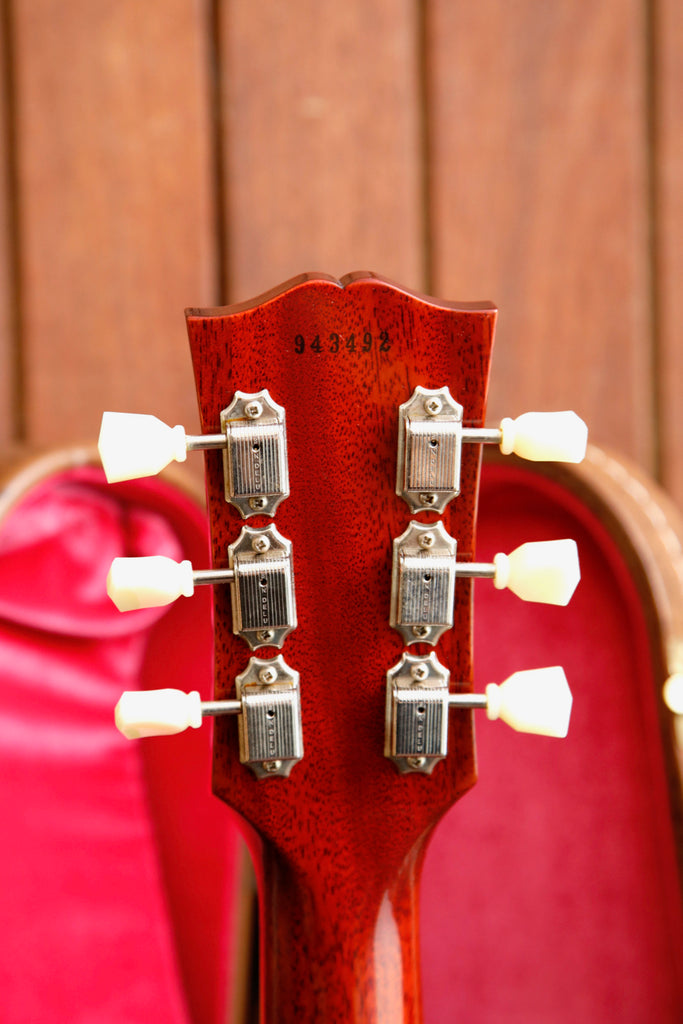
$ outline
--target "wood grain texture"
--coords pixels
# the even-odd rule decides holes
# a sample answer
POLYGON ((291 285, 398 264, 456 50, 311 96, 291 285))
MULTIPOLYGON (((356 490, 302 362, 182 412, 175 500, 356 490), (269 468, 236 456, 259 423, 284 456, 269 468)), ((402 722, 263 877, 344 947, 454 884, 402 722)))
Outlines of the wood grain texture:
POLYGON ((407 0, 353 0, 338 5, 302 0, 293 6, 270 0, 256 4, 248 0, 238 0, 221 6, 225 168, 225 228, 229 270, 225 295, 237 302, 272 287, 272 283, 309 270, 340 274, 364 265, 413 287, 423 287, 423 256, 418 48, 415 5, 407 0))
POLYGON ((491 1, 472 4, 432 0, 428 18, 433 265, 434 294, 494 297, 501 310, 497 359, 489 409, 496 416, 519 414, 527 408, 575 408, 589 423, 593 440, 625 451, 646 468, 654 468, 653 388, 651 358, 644 4, 631 0, 592 4, 491 1))
POLYGON ((660 412, 662 481, 674 498, 683 506, 683 405, 680 398, 683 385, 683 247, 683 65, 681 59, 683 48, 683 8, 674 0, 663 0, 657 6, 655 25, 654 93, 656 101, 656 213, 658 323, 660 330, 658 358, 660 412))
POLYGON ((21 256, 27 422, 30 442, 45 444, 83 436, 95 437, 103 408, 156 412, 161 416, 193 423, 189 362, 183 335, 182 308, 192 296, 211 296, 212 274, 206 76, 202 8, 190 0, 144 3, 94 4, 81 0, 64 5, 53 0, 26 0, 15 7, 21 256))
MULTIPOLYGON (((217 432, 220 413, 237 389, 252 393, 264 387, 286 408, 291 494, 276 511, 275 525, 292 543, 299 626, 284 644, 283 658, 300 673, 305 756, 287 779, 258 780, 238 760, 235 721, 216 720, 213 790, 247 820, 262 896, 264 1019, 268 1024, 328 1020, 417 1024, 421 1020, 417 947, 417 886, 426 840, 442 814, 475 780, 471 713, 450 714, 448 758, 436 765, 432 775, 400 775, 384 754, 386 672, 398 662, 404 645, 388 624, 392 542, 418 517, 395 493, 398 406, 409 398, 415 386, 440 387, 448 380, 468 426, 482 424, 495 313, 492 308, 460 308, 417 297, 370 275, 353 275, 341 284, 330 278, 300 278, 256 301, 225 309, 189 311, 188 322, 204 432, 217 432), (296 336, 304 338, 305 350, 297 354, 296 336)), ((438 657, 451 671, 452 688, 472 689, 471 581, 460 580, 456 589, 455 625, 438 644, 438 657)), ((232 632, 228 588, 214 587, 217 698, 234 696, 234 677, 246 667, 249 650, 232 632)), ((463 455, 462 493, 440 518, 457 541, 460 560, 472 560, 480 451, 468 444, 463 455)), ((227 566, 227 545, 236 539, 243 521, 225 501, 221 452, 206 455, 213 564, 227 566)))
POLYGON ((9 21, 4 10, 0 10, 0 445, 5 445, 14 439, 16 429, 15 402, 18 398, 15 371, 16 352, 12 312, 15 299, 15 283, 13 271, 11 239, 11 164, 9 148, 11 140, 10 123, 12 114, 11 107, 11 61, 9 31, 9 21))

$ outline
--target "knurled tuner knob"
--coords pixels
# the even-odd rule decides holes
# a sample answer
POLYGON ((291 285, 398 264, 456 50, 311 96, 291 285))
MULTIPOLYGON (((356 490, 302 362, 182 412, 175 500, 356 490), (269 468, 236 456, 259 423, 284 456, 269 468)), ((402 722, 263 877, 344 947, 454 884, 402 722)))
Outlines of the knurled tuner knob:
POLYGON ((297 624, 291 542, 282 536, 272 523, 265 527, 256 529, 244 526, 238 538, 227 550, 229 569, 194 570, 189 560, 178 562, 166 556, 120 557, 113 560, 107 579, 107 593, 121 612, 168 605, 181 596, 192 596, 197 585, 230 583, 231 587, 233 631, 244 639, 252 649, 264 646, 280 647, 297 624))
POLYGON ((560 666, 516 672, 500 684, 490 683, 483 694, 453 693, 449 691, 450 674, 433 652, 425 657, 404 653, 400 662, 387 673, 387 706, 388 712, 385 753, 402 772, 415 771, 430 773, 437 762, 447 755, 448 729, 448 712, 450 708, 484 709, 491 720, 500 719, 517 731, 560 738, 567 736, 572 704, 572 697, 564 671, 560 666))
POLYGON ((198 729, 206 716, 238 715, 238 729, 240 761, 252 769, 258 778, 288 775, 292 768, 303 756, 303 743, 301 719, 299 676, 279 655, 272 659, 251 658, 247 667, 235 680, 236 700, 202 701, 198 691, 186 692, 170 688, 148 691, 128 691, 122 695, 115 709, 115 724, 127 740, 178 734, 189 728, 198 729))
POLYGON ((443 633, 452 627, 456 579, 462 577, 491 579, 497 589, 507 588, 523 600, 556 605, 567 605, 580 579, 577 545, 570 539, 525 543, 509 554, 498 553, 491 563, 469 563, 456 560, 457 543, 447 532, 441 522, 430 524, 413 521, 399 538, 394 541, 390 624, 400 632, 408 644, 419 642, 435 644, 443 633))
POLYGON ((289 493, 289 486, 286 444, 285 410, 270 397, 266 388, 256 393, 236 392, 231 403, 220 415, 221 433, 189 436, 181 425, 169 426, 153 415, 104 412, 98 446, 105 474, 109 483, 156 475, 173 461, 184 462, 189 451, 218 449, 223 452, 226 500, 235 506, 244 518, 258 514, 273 515, 277 506, 289 493))
POLYGON ((460 493, 460 463, 463 443, 497 444, 504 454, 515 454, 524 459, 536 461, 581 462, 585 455, 587 443, 587 426, 573 411, 553 412, 528 412, 514 419, 506 418, 495 428, 464 427, 464 409, 451 395, 448 387, 429 389, 418 386, 409 400, 400 406, 396 492, 406 500, 413 511, 430 510, 443 512, 447 503, 460 493))

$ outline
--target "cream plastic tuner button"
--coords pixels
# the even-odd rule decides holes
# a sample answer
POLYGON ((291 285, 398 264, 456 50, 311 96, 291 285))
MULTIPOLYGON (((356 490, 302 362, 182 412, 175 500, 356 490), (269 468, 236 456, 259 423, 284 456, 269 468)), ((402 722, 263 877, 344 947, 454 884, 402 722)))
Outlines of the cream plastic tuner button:
POLYGON ((107 579, 107 592, 119 611, 128 611, 143 608, 158 607, 173 603, 180 595, 191 596, 194 592, 194 582, 192 564, 186 560, 179 563, 165 556, 134 557, 120 557, 113 560, 107 579))
POLYGON ((189 727, 198 728, 202 723, 202 709, 199 691, 187 693, 169 688, 152 691, 129 691, 122 695, 115 709, 115 723, 120 732, 128 739, 132 739, 180 733, 189 727))
POLYGON ((562 667, 550 667, 541 669, 522 671, 513 674, 500 685, 490 684, 486 687, 487 717, 492 720, 500 718, 515 730, 560 738, 567 736, 572 704, 572 696, 562 667))
POLYGON ((508 555, 498 553, 494 558, 495 574, 492 581, 497 589, 507 588, 523 600, 564 606, 568 604, 580 580, 578 553, 576 542, 570 539, 558 540, 523 544, 508 555))
POLYGON ((570 411, 541 413, 535 412, 526 413, 514 419, 506 418, 501 421, 500 427, 501 435, 500 448, 503 454, 515 454, 527 460, 536 461, 552 461, 578 463, 582 461, 586 453, 587 439, 587 426, 574 412, 570 411))
POLYGON ((187 454, 186 432, 182 426, 171 427, 152 415, 105 412, 103 416, 98 447, 105 475, 109 483, 155 475, 173 461, 184 462, 187 454))

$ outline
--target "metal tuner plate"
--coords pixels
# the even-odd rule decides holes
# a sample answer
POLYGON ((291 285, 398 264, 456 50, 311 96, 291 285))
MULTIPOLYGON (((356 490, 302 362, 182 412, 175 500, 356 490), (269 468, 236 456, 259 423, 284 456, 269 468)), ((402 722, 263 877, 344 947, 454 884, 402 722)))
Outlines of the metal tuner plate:
POLYGON ((399 427, 396 492, 407 502, 412 511, 443 511, 450 500, 459 494, 463 408, 452 397, 447 387, 432 390, 417 386, 411 398, 399 407, 399 427))
POLYGON ((428 525, 411 521, 406 531, 393 542, 393 557, 390 625, 399 631, 407 644, 422 642, 434 645, 445 631, 452 628, 456 570, 456 542, 445 530, 440 522, 428 525))
POLYGON ((230 405, 220 413, 221 430, 226 436, 224 455, 225 495, 227 501, 236 507, 244 518, 258 514, 272 516, 277 506, 289 493, 289 486, 286 442, 285 409, 272 400, 267 388, 256 393, 250 394, 237 391, 230 405))
POLYGON ((300 704, 299 675, 284 662, 279 654, 275 659, 250 658, 246 671, 236 677, 236 691, 242 705, 242 711, 238 718, 240 761, 251 769, 258 778, 287 777, 292 768, 303 756, 303 743, 300 704))
POLYGON ((434 651, 426 656, 415 656, 404 652, 400 662, 387 672, 385 755, 393 761, 401 773, 416 772, 430 774, 437 762, 447 755, 449 672, 438 660, 434 651))
POLYGON ((297 624, 291 542, 282 536, 272 523, 263 528, 257 529, 244 526, 237 540, 228 549, 229 567, 235 572, 231 583, 233 632, 243 638, 252 649, 264 646, 282 647, 285 639, 297 624))

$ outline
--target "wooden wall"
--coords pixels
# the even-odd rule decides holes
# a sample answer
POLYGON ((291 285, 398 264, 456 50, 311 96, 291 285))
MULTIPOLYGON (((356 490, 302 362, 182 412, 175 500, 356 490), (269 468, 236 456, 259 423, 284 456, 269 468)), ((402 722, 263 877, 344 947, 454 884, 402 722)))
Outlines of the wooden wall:
POLYGON ((214 0, 3 0, 0 24, 0 89, 0 443, 38 446, 96 437, 103 408, 151 412, 194 429, 197 423, 182 308, 245 299, 303 270, 372 270, 447 299, 493 299, 501 308, 490 410, 493 418, 534 408, 576 408, 589 422, 593 439, 634 457, 683 501, 682 347, 683 297, 683 8, 677 0, 343 0, 214 0))

